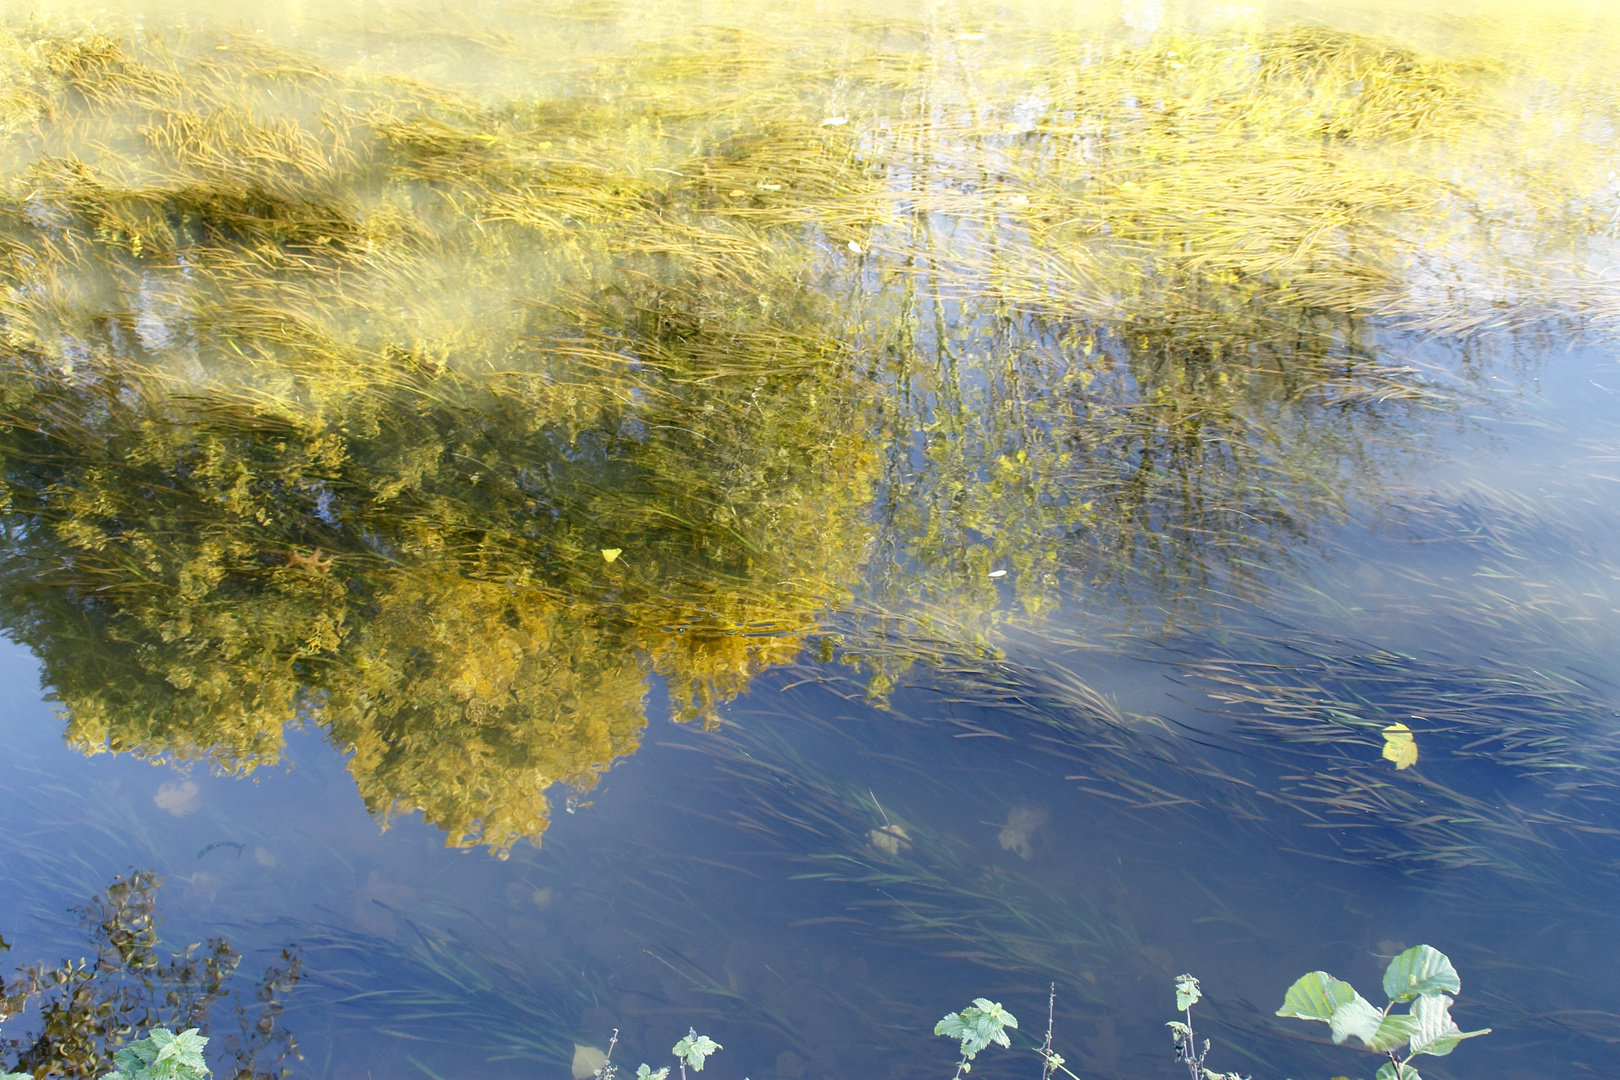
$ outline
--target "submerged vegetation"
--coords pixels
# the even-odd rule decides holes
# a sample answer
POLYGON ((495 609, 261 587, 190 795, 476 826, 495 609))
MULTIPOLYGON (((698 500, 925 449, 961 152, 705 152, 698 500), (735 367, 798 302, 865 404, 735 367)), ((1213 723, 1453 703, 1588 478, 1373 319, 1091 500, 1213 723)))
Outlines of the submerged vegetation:
POLYGON ((286 996, 302 977, 302 960, 295 949, 286 949, 266 970, 250 1006, 232 984, 241 956, 221 937, 162 958, 156 895, 162 881, 150 870, 118 877, 78 913, 96 958, 27 967, 8 983, 0 982, 0 1021, 32 1009, 37 1012, 38 1033, 26 1038, 8 1038, 0 1045, 13 1057, 12 1072, 29 1077, 87 1078, 106 1076, 114 1067, 130 1078, 163 1076, 191 1080, 193 1063, 201 1067, 199 1030, 207 1030, 214 1012, 221 1004, 232 1004, 239 1032, 221 1041, 233 1064, 225 1075, 234 1080, 282 1080, 288 1060, 299 1057, 296 1042, 281 1021, 286 996), (157 1056, 181 1069, 144 1070, 157 1056), (176 1037, 169 1026, 187 1029, 176 1037))
POLYGON ((1270 571, 1416 454, 1460 399, 1484 331, 1605 328, 1611 301, 1583 259, 1613 232, 1591 172, 1611 104, 1576 64, 1526 99, 1535 56, 1447 57, 1352 32, 1253 23, 1161 29, 1147 41, 1021 26, 993 39, 940 20, 851 23, 831 38, 718 24, 546 68, 543 89, 479 97, 231 33, 202 38, 131 27, 13 24, 3 40, 7 190, 0 210, 5 626, 41 656, 77 746, 196 760, 241 773, 278 759, 287 723, 315 724, 346 752, 360 793, 378 814, 418 810, 454 843, 509 847, 546 829, 550 784, 585 788, 640 740, 649 672, 661 676, 679 718, 700 718, 809 645, 856 666, 877 698, 916 659, 979 663, 996 620, 1036 620, 1077 593, 1183 624, 1213 595, 1259 596, 1270 571), (1431 363, 1436 341, 1462 352, 1460 370, 1431 363))
MULTIPOLYGON (((1608 338, 1620 307, 1602 268, 1614 239, 1614 97, 1606 28, 1590 25, 1584 54, 1480 20, 1438 42, 1236 13, 1164 18, 1155 29, 973 19, 967 8, 885 20, 789 9, 771 21, 710 6, 703 24, 623 6, 540 5, 540 19, 608 25, 554 50, 425 18, 411 41, 519 75, 478 87, 428 64, 408 77, 359 47, 198 26, 13 21, 0 34, 0 627, 39 656, 74 746, 247 773, 282 760, 289 724, 322 733, 377 816, 418 812, 452 843, 506 853, 547 830, 554 784, 586 790, 643 740, 649 698, 710 727, 751 684, 805 681, 1060 770, 1086 808, 1280 837, 1326 858, 1411 872, 1479 868, 1525 882, 1608 836, 1616 757, 1607 691, 1546 666, 1543 653, 1481 656, 1470 633, 1483 614, 1428 580, 1408 603, 1447 654, 1355 635, 1355 612, 1304 613, 1277 574, 1347 522, 1381 515, 1426 543, 1462 546, 1499 581, 1530 547, 1506 511, 1416 499, 1403 485, 1445 432, 1497 407, 1488 384, 1523 349, 1608 338), (1193 732, 1094 689, 1076 655, 1119 647, 1160 663, 1217 723, 1193 732), (908 680, 946 704, 906 713, 908 680)), ((977 840, 852 775, 847 721, 822 715, 733 724, 706 740, 703 783, 725 788, 725 824, 840 903, 806 918, 935 958, 1054 982, 1090 1017, 1162 967, 1124 891, 1042 865, 1044 806, 1006 805, 977 840)), ((884 1048, 911 1022, 873 992, 814 1000, 786 979, 761 992, 723 915, 706 911, 695 876, 720 870, 651 853, 658 880, 614 881, 613 917, 691 949, 643 949, 635 961, 709 1010, 782 1032, 883 1006, 884 1048)), ((405 1022, 453 1017, 502 1058, 565 1060, 588 1005, 528 995, 535 967, 448 934, 408 942, 344 939, 328 955, 399 970, 388 996, 349 1002, 405 1022)), ((884 760, 965 805, 1006 801, 895 753, 884 760)), ((782 1072, 840 1068, 837 1051, 795 1034, 782 1072)), ((548 952, 544 969, 582 1003, 609 984, 548 952)), ((129 1023, 76 1058, 104 1068, 129 1023)), ((1104 1046, 1078 1070, 1108 1074, 1119 1058, 1104 1046)))

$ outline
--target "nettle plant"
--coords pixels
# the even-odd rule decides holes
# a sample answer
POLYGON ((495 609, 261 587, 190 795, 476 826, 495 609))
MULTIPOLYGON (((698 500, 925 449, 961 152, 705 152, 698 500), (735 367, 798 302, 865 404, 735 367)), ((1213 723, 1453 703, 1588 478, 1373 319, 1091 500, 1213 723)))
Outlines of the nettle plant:
MULTIPOLYGON (((705 1035, 699 1035, 694 1028, 689 1028, 689 1032, 673 1046, 671 1052, 678 1060, 682 1080, 686 1080, 686 1070, 689 1065, 695 1073, 704 1069, 707 1058, 723 1047, 705 1035)), ((612 1033, 604 1062, 593 1074, 596 1080, 617 1080, 618 1068, 610 1060, 618 1040, 619 1030, 615 1028, 612 1033)), ((666 1080, 671 1070, 667 1066, 654 1070, 643 1062, 634 1073, 636 1080, 666 1080)))
MULTIPOLYGON (((999 1003, 978 997, 971 1005, 958 1012, 949 1013, 936 1024, 933 1033, 959 1040, 961 1056, 957 1066, 955 1080, 971 1071, 971 1061, 992 1042, 1008 1048, 1011 1044, 1007 1031, 1018 1029, 1018 1020, 999 1003)), ((1043 1060, 1042 1080, 1049 1080, 1060 1071, 1074 1080, 1081 1080, 1064 1065, 1065 1059, 1053 1050, 1053 1024, 1056 988, 1054 983, 1050 988, 1048 1024, 1044 1043, 1035 1051, 1043 1060)))
POLYGON ((1389 1003, 1380 1011, 1349 984, 1322 971, 1311 972, 1292 984, 1277 1015, 1329 1023, 1334 1043, 1341 1044, 1354 1035, 1368 1051, 1389 1057, 1376 1073, 1375 1080, 1420 1080, 1418 1071, 1410 1064, 1417 1055, 1446 1056, 1463 1040, 1488 1033, 1490 1028, 1464 1033, 1450 1016, 1451 994, 1460 993, 1460 979, 1448 956, 1427 945, 1418 945, 1395 956, 1383 976, 1383 988, 1389 1003), (1394 1013, 1396 1005, 1411 1002, 1407 1013, 1394 1013))
MULTIPOLYGON (((105 1076, 102 1080, 210 1080, 211 1074, 202 1053, 209 1040, 194 1027, 177 1034, 169 1029, 160 1027, 153 1029, 144 1037, 117 1051, 114 1056, 115 1070, 105 1076)), ((0 1075, 0 1080, 34 1080, 34 1073, 17 1072, 0 1075)))
POLYGON ((209 1080, 210 1073, 203 1056, 203 1050, 209 1040, 194 1027, 177 1034, 162 1027, 151 1030, 147 1036, 116 1052, 114 1056, 115 1070, 103 1080, 209 1080))

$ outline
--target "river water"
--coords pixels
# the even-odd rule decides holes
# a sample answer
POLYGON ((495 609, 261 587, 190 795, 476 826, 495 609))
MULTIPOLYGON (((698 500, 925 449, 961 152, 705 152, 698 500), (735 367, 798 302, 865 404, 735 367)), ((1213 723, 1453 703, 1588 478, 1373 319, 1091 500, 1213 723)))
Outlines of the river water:
MULTIPOLYGON (((933 1023, 983 995, 1020 1017, 1012 1048, 985 1050, 973 1075, 1034 1076, 1051 993, 1054 1044, 1082 1080, 1180 1075, 1167 1031, 1178 973, 1198 975, 1209 1068, 1265 1078, 1372 1075, 1381 1060, 1275 1011, 1296 976, 1326 969, 1375 1000, 1386 962, 1420 942, 1445 951, 1461 974, 1457 1022, 1492 1034, 1420 1062, 1425 1078, 1604 1077, 1619 1033, 1620 876, 1620 363, 1615 346, 1617 26, 1588 8, 1329 6, 675 4, 602 1, 466 7, 291 3, 262 9, 6 7, 0 62, 1 477, 3 484, 0 932, 17 967, 95 953, 74 910, 132 871, 155 870, 165 943, 231 942, 253 1068, 297 1076, 560 1077, 612 1060, 660 1067, 690 1027, 722 1044, 707 1066, 723 1079, 948 1076, 957 1056, 933 1023), (253 980, 294 955, 301 970, 262 1012, 253 980)), ((11 1066, 42 1021, 40 997, 1 1028, 11 1066)), ((230 1003, 213 1010, 214 1075, 229 1076, 230 1003)))

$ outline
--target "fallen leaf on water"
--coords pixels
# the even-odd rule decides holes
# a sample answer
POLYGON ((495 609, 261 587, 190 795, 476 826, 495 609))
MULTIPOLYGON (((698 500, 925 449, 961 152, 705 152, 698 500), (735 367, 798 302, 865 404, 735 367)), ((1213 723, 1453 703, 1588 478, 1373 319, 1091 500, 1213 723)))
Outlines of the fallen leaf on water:
POLYGON ((868 839, 872 846, 892 856, 897 856, 911 846, 909 836, 901 826, 891 824, 869 831, 868 839))
POLYGON ((622 553, 622 549, 614 548, 603 548, 601 553, 605 561, 612 564, 622 553))
POLYGON ((1396 723, 1383 729, 1385 743, 1382 756, 1395 764, 1397 770, 1404 769, 1416 763, 1418 759, 1418 750, 1413 736, 1409 728, 1402 723, 1396 723))

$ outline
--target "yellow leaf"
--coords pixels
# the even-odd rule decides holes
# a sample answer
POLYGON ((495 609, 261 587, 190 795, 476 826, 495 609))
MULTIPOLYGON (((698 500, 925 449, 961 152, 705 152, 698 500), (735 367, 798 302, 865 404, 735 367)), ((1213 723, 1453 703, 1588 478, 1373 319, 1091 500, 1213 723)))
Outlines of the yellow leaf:
POLYGON ((1413 736, 1409 728, 1401 722, 1383 728, 1385 742, 1382 757, 1395 763, 1397 770, 1404 769, 1416 763, 1418 759, 1418 750, 1413 736))
POLYGON ((603 548, 601 553, 605 561, 612 564, 619 556, 622 552, 622 549, 614 548, 603 548))

